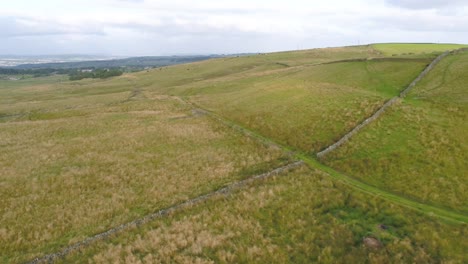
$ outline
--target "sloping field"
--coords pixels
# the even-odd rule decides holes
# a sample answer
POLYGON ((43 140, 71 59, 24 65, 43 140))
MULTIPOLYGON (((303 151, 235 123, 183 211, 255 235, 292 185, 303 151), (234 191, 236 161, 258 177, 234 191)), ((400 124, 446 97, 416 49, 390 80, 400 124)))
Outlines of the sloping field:
POLYGON ((181 93, 185 95, 190 95, 190 100, 227 118, 252 129, 263 135, 276 140, 282 143, 307 152, 317 152, 333 142, 340 136, 366 117, 391 97, 395 95, 417 75, 426 64, 427 60, 391 61, 375 61, 346 62, 314 66, 266 76, 245 78, 240 81, 231 81, 213 84, 206 84, 181 93), (386 75, 387 70, 392 73, 386 75))
POLYGON ((79 253, 71 255, 61 261, 65 263, 140 263, 357 263, 422 263, 445 262, 463 263, 466 259, 464 250, 467 246, 466 231, 458 226, 449 226, 431 218, 353 190, 332 180, 324 173, 303 167, 287 174, 283 174, 271 179, 257 182, 229 196, 218 196, 204 203, 186 210, 172 213, 169 218, 159 219, 146 226, 96 244, 79 253), (368 248, 363 242, 364 238, 378 238, 383 244, 368 248))
MULTIPOLYGON (((379 52, 367 46, 321 49, 316 49, 299 51, 272 53, 256 55, 224 58, 181 65, 170 66, 130 75, 137 86, 154 89, 158 92, 167 94, 184 85, 190 86, 204 83, 204 81, 213 82, 218 81, 223 82, 230 79, 235 80, 243 79, 249 76, 256 77, 289 70, 293 67, 302 67, 341 60, 358 59, 363 59, 373 57, 380 57, 379 52)), ((103 83, 112 86, 118 86, 122 84, 121 80, 116 78, 103 83)))
POLYGON ((383 43, 379 44, 373 44, 370 46, 387 56, 404 55, 411 55, 415 54, 420 55, 431 53, 443 52, 449 50, 453 50, 468 47, 468 45, 456 44, 446 44, 424 43, 383 43))
POLYGON ((468 80, 466 73, 468 66, 468 52, 462 52, 454 55, 450 55, 440 62, 412 91, 407 98, 395 105, 375 123, 369 126, 336 151, 326 157, 327 164, 382 189, 389 190, 431 204, 454 209, 464 213, 468 213, 468 196, 466 192, 468 179, 468 139, 466 135, 468 128, 468 91, 466 87, 468 80))
POLYGON ((57 84, 65 95, 79 94, 93 97, 102 93, 144 90, 162 94, 183 96, 200 105, 276 140, 304 151, 317 152, 333 142, 410 83, 429 62, 431 58, 392 59, 378 58, 370 60, 365 59, 380 56, 378 52, 367 46, 324 49, 231 58, 224 58, 184 65, 173 66, 125 76, 105 81, 97 81, 85 80, 81 82, 63 83, 57 84))
MULTIPOLYGON (((279 65, 273 59, 281 54, 264 55, 242 58, 232 58, 239 63, 243 62, 243 67, 232 66, 228 58, 223 65, 219 60, 166 68, 136 75, 135 83, 148 82, 144 89, 159 93, 183 96, 200 105, 238 123, 253 129, 259 133, 304 151, 317 152, 333 142, 374 111, 387 100, 396 95, 408 85, 424 68, 431 60, 427 58, 405 59, 383 59, 340 61, 335 63, 313 64, 317 59, 315 53, 310 53, 310 64, 292 67, 279 65), (264 64, 265 58, 269 58, 269 62, 264 64), (255 64, 262 66, 246 67, 255 64), (235 67, 237 72, 231 73, 235 67)), ((334 53, 331 57, 335 59, 340 55, 334 53)), ((360 52, 355 56, 363 56, 360 52)), ((283 58, 282 63, 288 63, 283 58)), ((373 52, 366 55, 371 57, 373 52)), ((346 58, 350 54, 344 53, 346 58)))
POLYGON ((100 233, 196 197, 205 197, 202 202, 173 211, 139 228, 124 231, 105 240, 96 241, 61 260, 66 263, 153 262, 198 263, 266 262, 379 263, 466 263, 466 207, 464 191, 466 179, 466 105, 465 72, 468 66, 468 56, 465 52, 447 57, 402 101, 336 151, 326 156, 328 165, 346 174, 341 174, 313 159, 316 153, 335 141, 371 114, 389 99, 399 94, 445 47, 420 47, 426 54, 395 57, 388 57, 372 45, 265 54, 220 59, 168 67, 101 80, 64 81, 61 76, 11 83, 0 80, 0 216, 0 262, 19 263, 55 252, 100 233), (231 193, 220 192, 213 196, 204 195, 247 178, 290 164, 299 158, 306 163, 296 170, 266 179, 253 181, 231 193), (428 205, 445 208, 442 212, 428 205))
MULTIPOLYGON (((60 90, 52 87, 48 90, 31 89, 10 91, 23 99, 9 104, 16 114, 21 109, 33 109, 39 106, 39 110, 24 112, 15 119, 0 124, 0 168, 1 199, 0 204, 0 262, 23 262, 45 253, 51 253, 69 244, 154 211, 216 189, 226 184, 288 163, 288 157, 276 149, 265 146, 242 135, 234 133, 197 112, 193 112, 184 104, 175 98, 144 93, 129 99, 130 92, 102 94, 90 97, 78 93, 74 96, 64 96, 60 90), (35 101, 26 101, 28 90, 31 94, 35 101), (45 98, 35 97, 33 93, 42 93, 45 98)), ((9 109, 2 105, 4 113, 9 109)))

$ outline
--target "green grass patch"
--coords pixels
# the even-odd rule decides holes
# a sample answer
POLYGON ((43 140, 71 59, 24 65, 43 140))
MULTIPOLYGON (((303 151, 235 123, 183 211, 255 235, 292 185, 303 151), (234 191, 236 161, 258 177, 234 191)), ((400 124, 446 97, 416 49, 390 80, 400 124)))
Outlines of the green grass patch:
POLYGON ((468 126, 467 118, 468 110, 467 104, 468 100, 465 84, 468 80, 464 72, 468 66, 468 53, 462 53, 455 55, 451 55, 438 64, 434 70, 430 72, 426 78, 421 81, 401 104, 395 105, 378 120, 363 130, 335 152, 330 153, 325 159, 329 165, 375 186, 430 204, 453 209, 463 213, 468 213, 466 187, 468 166, 466 162, 468 153, 466 133, 468 126))
POLYGON ((379 44, 372 44, 371 46, 377 50, 381 52, 386 56, 399 55, 406 55, 438 53, 441 53, 445 51, 458 49, 461 48, 468 47, 468 45, 462 44, 448 44, 442 43, 444 44, 428 43, 383 43, 379 44))

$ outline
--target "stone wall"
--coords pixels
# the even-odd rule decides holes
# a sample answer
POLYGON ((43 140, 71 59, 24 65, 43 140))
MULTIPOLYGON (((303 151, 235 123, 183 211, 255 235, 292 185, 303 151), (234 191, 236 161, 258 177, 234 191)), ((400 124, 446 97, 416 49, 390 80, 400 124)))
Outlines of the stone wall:
POLYGON ((97 234, 82 241, 73 244, 65 248, 58 252, 39 257, 29 262, 29 264, 48 263, 52 263, 67 256, 71 253, 76 251, 95 242, 109 238, 111 236, 149 222, 161 217, 165 216, 174 211, 183 209, 207 200, 216 195, 225 195, 254 181, 271 177, 297 168, 303 166, 304 162, 302 161, 298 161, 270 171, 232 184, 217 190, 169 207, 130 222, 118 226, 101 233, 97 234))
POLYGON ((397 96, 389 100, 384 104, 375 112, 371 116, 355 127, 336 142, 316 154, 319 159, 324 157, 325 155, 339 147, 349 140, 352 136, 358 132, 364 127, 371 122, 375 120, 379 117, 394 103, 401 98, 404 98, 411 89, 434 68, 434 66, 449 54, 461 51, 468 50, 468 48, 464 48, 450 52, 446 51, 434 59, 404 90, 397 96))

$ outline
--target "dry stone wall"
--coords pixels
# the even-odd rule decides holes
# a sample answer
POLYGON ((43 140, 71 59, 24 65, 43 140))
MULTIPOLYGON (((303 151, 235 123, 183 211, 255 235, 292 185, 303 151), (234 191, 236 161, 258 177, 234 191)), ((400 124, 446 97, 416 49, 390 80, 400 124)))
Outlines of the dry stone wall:
POLYGON ((172 206, 143 217, 108 230, 71 245, 58 252, 39 257, 29 262, 30 264, 45 263, 52 263, 60 259, 65 257, 71 253, 91 244, 92 243, 109 238, 111 236, 132 228, 140 226, 156 219, 167 215, 172 212, 203 202, 216 195, 225 195, 254 181, 271 177, 297 168, 303 165, 304 161, 297 161, 263 174, 257 175, 252 177, 232 184, 207 194, 199 196, 181 203, 172 206))
POLYGON ((467 48, 463 48, 452 52, 448 51, 444 52, 433 60, 403 91, 397 96, 389 100, 368 118, 361 123, 355 127, 349 132, 342 137, 336 142, 323 150, 317 153, 317 157, 320 159, 330 152, 333 151, 345 143, 354 135, 367 125, 381 116, 387 109, 401 98, 404 98, 411 89, 434 68, 434 66, 444 58, 451 53, 458 52, 464 50, 468 50, 467 48))

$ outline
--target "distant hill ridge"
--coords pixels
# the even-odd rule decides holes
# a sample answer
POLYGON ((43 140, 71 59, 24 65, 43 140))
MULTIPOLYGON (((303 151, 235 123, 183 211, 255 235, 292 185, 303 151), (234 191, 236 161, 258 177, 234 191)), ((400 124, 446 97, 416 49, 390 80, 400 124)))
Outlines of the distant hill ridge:
POLYGON ((23 64, 7 68, 22 69, 43 69, 47 68, 60 69, 87 68, 109 68, 128 67, 132 68, 151 67, 158 67, 200 61, 215 58, 223 57, 223 55, 189 55, 187 56, 154 56, 134 57, 121 59, 99 60, 72 62, 57 62, 51 63, 29 64, 23 64))

